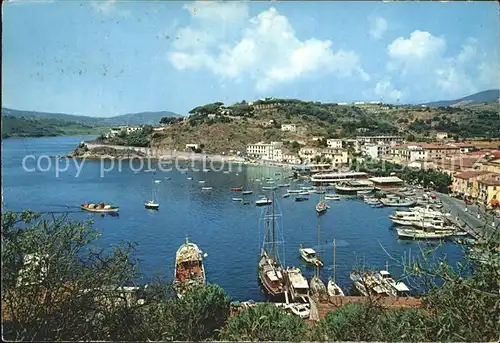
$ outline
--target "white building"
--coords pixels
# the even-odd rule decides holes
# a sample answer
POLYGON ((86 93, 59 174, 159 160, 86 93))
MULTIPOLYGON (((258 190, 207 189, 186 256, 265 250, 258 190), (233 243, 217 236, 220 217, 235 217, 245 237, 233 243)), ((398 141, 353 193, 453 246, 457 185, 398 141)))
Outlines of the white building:
POLYGON ((120 126, 118 127, 112 127, 108 133, 106 135, 107 138, 113 137, 121 133, 124 133, 128 134, 136 131, 142 128, 140 127, 120 126))
POLYGON ((342 148, 342 140, 340 139, 327 139, 327 146, 330 148, 335 148, 339 149, 342 148))
POLYGON ((391 146, 387 144, 372 144, 368 145, 364 145, 361 149, 364 154, 371 157, 373 159, 378 159, 382 157, 383 156, 391 154, 391 146))
POLYGON ((188 150, 193 149, 197 149, 199 148, 199 144, 195 144, 193 143, 191 144, 186 144, 185 149, 188 150))
POLYGON ((384 144, 395 145, 404 143, 404 141, 403 137, 399 136, 391 135, 379 135, 377 136, 357 136, 356 139, 360 144, 384 144))
POLYGON ((421 161, 427 159, 428 157, 427 151, 423 147, 416 145, 399 145, 401 146, 396 146, 391 149, 391 154, 395 160, 402 161, 410 162, 421 161))
POLYGON ((282 148, 282 142, 274 142, 268 143, 261 142, 254 144, 248 144, 246 152, 249 157, 262 159, 273 160, 277 158, 281 159, 282 157, 281 146, 282 148), (280 151, 274 151, 278 149, 280 151))
POLYGON ((297 125, 295 124, 282 124, 281 127, 281 131, 293 132, 297 132, 297 125))

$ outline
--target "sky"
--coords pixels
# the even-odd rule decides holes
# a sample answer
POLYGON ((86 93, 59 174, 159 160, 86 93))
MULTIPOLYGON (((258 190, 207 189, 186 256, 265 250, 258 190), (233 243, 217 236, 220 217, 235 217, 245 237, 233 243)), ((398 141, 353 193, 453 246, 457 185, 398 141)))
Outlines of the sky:
POLYGON ((230 104, 244 100, 251 101, 265 97, 293 98, 326 102, 380 101, 397 104, 417 103, 458 98, 483 90, 500 87, 500 45, 499 6, 496 2, 368 2, 284 2, 134 1, 14 0, 3 3, 2 106, 17 109, 107 117, 128 113, 166 110, 182 114, 199 105, 219 101, 230 104))

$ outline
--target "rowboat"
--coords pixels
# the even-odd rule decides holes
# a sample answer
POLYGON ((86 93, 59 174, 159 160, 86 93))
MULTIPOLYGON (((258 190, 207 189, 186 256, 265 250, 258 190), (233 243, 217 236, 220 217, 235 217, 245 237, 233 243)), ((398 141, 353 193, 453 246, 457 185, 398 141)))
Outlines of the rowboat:
POLYGON ((119 207, 115 206, 107 205, 105 205, 102 203, 98 205, 94 204, 89 204, 85 203, 80 206, 81 209, 89 212, 104 213, 116 213, 119 211, 119 207))
POLYGON ((241 187, 234 187, 229 190, 233 191, 241 191, 244 189, 241 187))

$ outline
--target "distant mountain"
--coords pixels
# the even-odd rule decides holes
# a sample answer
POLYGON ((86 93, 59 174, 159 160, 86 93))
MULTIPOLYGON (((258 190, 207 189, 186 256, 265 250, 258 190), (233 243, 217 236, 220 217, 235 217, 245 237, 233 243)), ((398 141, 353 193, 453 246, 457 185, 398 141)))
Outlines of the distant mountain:
POLYGON ((500 96, 500 89, 492 89, 470 95, 459 99, 453 100, 447 100, 425 103, 421 105, 431 106, 436 107, 445 106, 458 107, 472 105, 498 103, 500 96))
POLYGON ((9 116, 31 118, 40 119, 45 118, 56 119, 90 125, 108 126, 129 125, 157 125, 162 117, 181 117, 179 114, 167 111, 131 113, 107 118, 76 115, 65 114, 61 113, 52 113, 31 111, 17 110, 6 108, 2 108, 2 116, 9 116))

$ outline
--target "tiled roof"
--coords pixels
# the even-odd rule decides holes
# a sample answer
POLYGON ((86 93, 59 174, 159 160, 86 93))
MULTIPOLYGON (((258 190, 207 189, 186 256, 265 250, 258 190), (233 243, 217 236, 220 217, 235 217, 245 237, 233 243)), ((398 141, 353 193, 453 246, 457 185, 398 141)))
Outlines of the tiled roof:
POLYGON ((465 180, 482 175, 488 174, 491 172, 483 171, 467 171, 454 175, 454 178, 467 179, 465 180))
POLYGON ((500 186, 500 175, 498 174, 496 174, 496 177, 493 177, 481 180, 478 180, 479 183, 489 186, 500 186))

